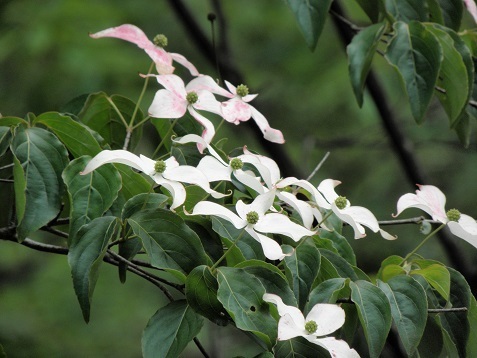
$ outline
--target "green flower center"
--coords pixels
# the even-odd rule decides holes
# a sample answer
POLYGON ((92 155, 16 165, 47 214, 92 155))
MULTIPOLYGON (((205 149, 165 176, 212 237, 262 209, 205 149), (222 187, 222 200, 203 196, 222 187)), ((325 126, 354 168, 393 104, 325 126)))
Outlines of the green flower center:
POLYGON ((189 92, 186 97, 186 101, 187 100, 189 104, 193 104, 197 102, 198 100, 198 96, 196 92, 189 92))
POLYGON ((461 215, 459 211, 460 210, 454 209, 450 209, 446 214, 449 221, 453 221, 457 222, 460 219, 461 215))
POLYGON ((251 211, 246 214, 246 219, 248 223, 253 225, 257 223, 259 219, 259 215, 258 213, 254 211, 251 211))
POLYGON ((241 159, 237 158, 233 158, 230 162, 230 166, 233 170, 237 170, 242 169, 243 165, 243 163, 241 159))
POLYGON ((347 200, 346 197, 342 196, 339 196, 335 201, 337 208, 341 210, 345 208, 347 204, 347 200))
POLYGON ((167 46, 168 44, 168 40, 166 36, 162 34, 159 34, 154 37, 153 42, 156 46, 163 48, 167 46))
POLYGON ((316 322, 312 320, 313 321, 310 321, 306 322, 305 326, 305 330, 310 334, 316 333, 318 326, 316 322))
POLYGON ((156 161, 155 166, 154 165, 155 172, 159 173, 163 173, 166 169, 166 163, 162 160, 158 160, 160 161, 156 161))
POLYGON ((238 96, 243 97, 249 94, 249 90, 247 86, 242 84, 237 87, 236 92, 238 96))

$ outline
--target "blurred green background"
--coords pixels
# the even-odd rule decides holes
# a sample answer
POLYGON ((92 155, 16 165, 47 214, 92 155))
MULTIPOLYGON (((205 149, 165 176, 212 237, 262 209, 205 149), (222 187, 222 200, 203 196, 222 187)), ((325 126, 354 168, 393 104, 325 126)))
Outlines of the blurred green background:
MULTIPOLYGON (((243 74, 252 93, 259 93, 256 103, 274 128, 282 129, 286 139, 285 150, 306 176, 328 152, 332 153, 312 181, 316 184, 329 177, 343 181, 337 192, 348 197, 352 204, 365 206, 373 211, 379 220, 390 220, 399 195, 416 190, 402 172, 370 98, 366 96, 363 108, 358 108, 350 86, 344 48, 329 18, 315 52, 308 50, 291 13, 282 1, 221 1, 227 25, 228 42, 234 63, 243 74)), ((150 61, 143 51, 133 45, 117 39, 90 39, 88 33, 125 23, 137 24, 151 38, 159 32, 169 37, 169 51, 183 54, 203 73, 218 77, 218 72, 201 55, 166 1, 60 0, 1 0, 0 5, 0 114, 24 117, 27 112, 58 111, 71 99, 82 94, 103 91, 137 99, 144 82, 137 74, 147 72, 150 61)), ((91 321, 87 326, 83 321, 73 290, 66 257, 38 252, 0 240, 0 341, 9 357, 140 357, 140 335, 148 320, 165 301, 160 291, 145 281, 130 275, 125 285, 119 284, 115 267, 103 266, 94 296, 91 321)), ((404 92, 395 72, 379 57, 373 62, 390 105, 399 120, 401 130, 411 138, 418 159, 432 184, 441 188, 448 197, 447 208, 455 207, 476 218, 477 171, 475 134, 468 149, 464 149, 448 126, 444 112, 437 101, 432 103, 425 123, 419 127, 412 119, 404 92)), ((390 254, 404 255, 422 238, 417 226, 397 227, 385 228, 400 237, 396 241, 388 242, 371 233, 366 238, 351 242, 357 253, 359 267, 372 274, 378 270, 380 262, 390 254)), ((233 356, 233 351, 245 355, 256 353, 259 349, 250 342, 243 348, 248 338, 230 328, 214 327, 207 322, 201 338, 206 347, 220 356, 233 356)), ((229 138, 226 149, 247 145, 252 149, 263 152, 246 128, 223 125, 218 136, 229 138)), ((206 34, 211 37, 207 14, 213 11, 209 0, 184 1, 206 34)), ((445 255, 436 241, 426 245, 421 252, 428 257, 445 261, 445 255)), ((366 24, 366 18, 352 1, 346 1, 346 11, 359 23, 366 24)), ((468 255, 461 260, 475 263, 476 250, 462 240, 457 245, 468 255)), ((157 87, 152 80, 142 106, 145 112, 157 87)), ((140 148, 145 154, 151 153, 155 145, 145 134, 140 148)), ((198 356, 195 347, 191 343, 184 356, 198 356)), ((422 212, 409 210, 403 217, 418 216, 422 212)), ((469 26, 471 21, 466 17, 464 25, 469 26)))

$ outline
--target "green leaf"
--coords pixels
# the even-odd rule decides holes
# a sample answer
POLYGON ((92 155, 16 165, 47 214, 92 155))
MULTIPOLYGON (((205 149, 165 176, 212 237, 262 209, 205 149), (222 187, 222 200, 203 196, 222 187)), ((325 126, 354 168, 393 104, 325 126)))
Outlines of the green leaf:
POLYGON ((360 279, 356 273, 351 265, 344 259, 340 256, 328 250, 320 249, 320 251, 322 258, 325 257, 333 267, 339 275, 338 277, 349 278, 353 281, 360 279))
POLYGON ((194 311, 204 316, 216 324, 223 326, 228 325, 228 317, 223 306, 217 298, 218 283, 217 278, 212 275, 210 268, 204 265, 202 265, 193 269, 189 274, 185 283, 185 294, 187 301, 194 311))
POLYGON ((90 313, 90 307, 94 290, 99 274, 99 269, 108 247, 108 243, 117 235, 120 225, 119 220, 115 217, 108 216, 94 219, 89 224, 82 226, 78 233, 74 236, 69 249, 68 258, 68 262, 71 268, 71 272, 73 279, 74 289, 78 299, 83 315, 85 321, 89 323, 90 313))
POLYGON ((393 255, 383 260, 383 261, 378 272, 377 277, 379 280, 386 282, 393 277, 399 275, 403 274, 407 274, 403 267, 402 269, 401 263, 403 262, 403 258, 397 255, 393 255))
MULTIPOLYGON (((78 115, 80 121, 101 135, 111 147, 111 149, 123 149, 127 133, 127 129, 120 116, 117 111, 117 109, 128 125, 130 124, 132 116, 136 107, 135 103, 125 97, 118 95, 109 96, 103 92, 98 92, 90 95, 85 103, 84 107, 78 115), (114 103, 113 107, 110 101, 114 103)), ((129 148, 134 148, 141 136, 142 126, 135 129, 132 134, 129 148)), ((135 117, 133 124, 138 124, 143 118, 142 110, 138 110, 135 117)))
POLYGON ((94 156, 101 151, 101 147, 96 139, 88 128, 84 125, 76 121, 69 117, 56 112, 48 112, 42 114, 35 119, 35 124, 40 123, 48 127, 64 144, 75 158, 85 155, 94 156))
POLYGON ((424 268, 410 271, 409 275, 419 275, 425 278, 425 279, 433 288, 437 290, 442 297, 447 300, 449 299, 450 283, 450 276, 449 272, 447 268, 440 264, 433 264, 424 268))
POLYGON ((394 25, 395 34, 387 48, 385 56, 389 63, 397 69, 404 83, 410 103, 413 116, 418 123, 422 123, 424 115, 434 92, 439 72, 442 55, 442 51, 439 42, 431 32, 427 31, 425 27, 419 22, 412 22, 408 24, 401 22, 396 22, 394 25))
POLYGON ((9 147, 11 142, 12 136, 12 132, 10 128, 8 127, 0 127, 0 156, 3 156, 9 147))
POLYGON ((435 316, 435 320, 437 323, 441 328, 442 335, 445 351, 446 352, 445 357, 462 357, 464 356, 460 355, 456 345, 448 331, 445 328, 442 324, 442 317, 440 316, 435 316))
POLYGON ((152 184, 140 174, 134 171, 129 167, 123 164, 115 164, 115 166, 121 175, 122 181, 122 189, 121 191, 125 200, 128 200, 136 195, 143 193, 147 193, 151 191, 152 184))
POLYGON ((449 119, 452 128, 459 122, 457 121, 465 109, 471 96, 473 81, 473 66, 470 51, 456 33, 448 34, 449 29, 446 29, 436 24, 429 24, 426 28, 439 40, 443 53, 443 58, 441 65, 437 86, 445 91, 445 94, 439 89, 436 93, 449 118, 449 119), (462 51, 457 50, 458 46, 462 51))
POLYGON ((350 282, 351 294, 351 299, 355 304, 358 310, 359 319, 364 331, 368 345, 370 357, 379 357, 386 341, 387 336, 391 327, 392 318, 391 313, 391 308, 388 300, 383 291, 369 282, 360 280, 355 282, 350 282))
POLYGON ((142 335, 142 355, 146 358, 154 358, 158 357, 171 358, 179 357, 181 353, 187 345, 200 331, 203 325, 203 319, 194 312, 185 300, 179 300, 170 303, 157 311, 149 321, 142 335))
POLYGON ((267 293, 275 294, 281 297, 284 303, 287 305, 297 306, 297 302, 295 298, 294 294, 282 272, 275 266, 260 260, 249 260, 241 263, 234 267, 245 269, 244 270, 248 273, 259 279, 267 293))
POLYGON ((149 210, 154 210, 160 208, 164 209, 168 199, 168 197, 162 194, 156 193, 141 193, 133 197, 126 202, 123 208, 121 216, 122 220, 126 220, 133 215, 138 212, 149 210))
POLYGON ((196 267, 207 263, 206 255, 199 238, 194 231, 189 228, 179 216, 168 210, 159 208, 154 210, 140 211, 134 214, 126 220, 136 235, 140 238, 153 266, 170 271, 183 281, 185 281, 185 275, 196 267))
POLYGON ((18 125, 22 125, 23 127, 27 128, 29 125, 28 121, 18 117, 8 116, 0 116, 0 126, 13 127, 18 125))
POLYGON ((83 156, 72 161, 63 172, 62 176, 67 188, 70 201, 70 211, 69 242, 73 241, 74 236, 82 226, 103 215, 110 207, 116 198, 121 187, 121 179, 116 169, 112 166, 102 166, 90 174, 84 175, 79 174, 90 160, 90 156, 83 156))
MULTIPOLYGON (((475 337, 477 334, 477 302, 474 296, 472 296, 470 301, 469 310, 467 315, 469 324, 469 337, 475 337)), ((466 357, 473 357, 477 356, 477 340, 473 339, 468 339, 466 350, 466 357)))
POLYGON ((351 82, 355 96, 360 107, 363 105, 363 92, 367 76, 370 70, 372 61, 380 40, 386 28, 384 22, 367 27, 354 36, 351 42, 347 47, 348 61, 348 65, 351 82))
POLYGON ((332 0, 287 0, 287 5, 292 11, 309 48, 313 51, 315 48, 324 26, 327 15, 331 6, 332 0))
POLYGON ((458 31, 460 27, 464 8, 463 1, 459 0, 438 0, 442 11, 445 26, 454 30, 458 31))
POLYGON ((268 303, 264 302, 262 298, 266 291, 259 279, 248 273, 242 268, 219 267, 217 270, 217 275, 219 287, 217 298, 223 305, 234 321, 236 325, 240 330, 252 332, 265 342, 270 349, 272 347, 277 337, 277 323, 270 313, 268 303))
POLYGON ((305 308, 304 312, 306 313, 310 311, 313 306, 319 303, 335 303, 339 296, 341 292, 346 287, 346 283, 350 280, 343 278, 335 278, 327 280, 321 283, 317 286, 310 292, 309 299, 305 308))
POLYGON ((57 216, 61 209, 61 197, 64 191, 64 187, 61 174, 68 162, 68 155, 65 147, 53 134, 41 128, 25 128, 18 126, 15 131, 11 145, 11 149, 14 156, 14 186, 17 218, 18 222, 17 232, 20 243, 28 235, 42 227, 57 216))
POLYGON ((311 358, 309 357, 318 358, 326 358, 330 357, 328 351, 321 347, 315 344, 310 342, 302 337, 297 337, 292 339, 283 341, 279 341, 274 348, 274 354, 275 358, 311 358))
POLYGON ((404 0, 385 0, 384 2, 385 10, 393 17, 395 21, 409 22, 414 20, 423 22, 428 21, 427 6, 426 1, 404 0))
POLYGON ((431 358, 440 357, 443 349, 443 338, 442 331, 440 327, 432 316, 428 316, 425 328, 425 330, 418 347, 419 356, 417 357, 424 358, 431 358))
POLYGON ((411 277, 407 276, 397 276, 392 278, 386 283, 378 280, 377 285, 386 295, 390 303, 393 320, 396 326, 402 343, 408 355, 411 356, 417 348, 425 329, 427 318, 427 300, 426 293, 421 285, 411 277))
MULTIPOLYGON (((319 237, 322 238, 329 239, 337 253, 349 263, 352 265, 356 265, 356 256, 349 242, 345 237, 340 234, 335 230, 331 231, 323 230, 319 230, 319 237)), ((316 236, 313 237, 315 240, 316 236)))
POLYGON ((429 11, 429 16, 431 21, 435 23, 437 23, 443 25, 444 23, 443 13, 439 3, 439 0, 426 0, 429 11))
POLYGON ((321 257, 320 253, 313 243, 312 239, 307 239, 296 248, 291 256, 285 256, 285 271, 298 303, 298 308, 302 311, 307 301, 310 291, 320 269, 320 261, 321 257))
POLYGON ((374 23, 378 22, 381 4, 382 3, 378 0, 356 0, 359 5, 370 19, 373 23, 374 23))

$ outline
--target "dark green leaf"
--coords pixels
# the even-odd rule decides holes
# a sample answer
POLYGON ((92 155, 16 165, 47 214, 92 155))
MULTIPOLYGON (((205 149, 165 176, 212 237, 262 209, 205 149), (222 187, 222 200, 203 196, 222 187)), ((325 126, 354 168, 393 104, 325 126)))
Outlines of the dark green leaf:
POLYGON ((442 297, 447 300, 449 299, 450 283, 450 276, 449 272, 446 267, 440 264, 433 264, 424 268, 410 271, 410 275, 419 275, 425 278, 433 288, 437 290, 442 297))
POLYGON ((441 7, 445 26, 454 30, 458 31, 460 27, 464 8, 463 1, 459 0, 438 0, 441 7))
POLYGON ((332 2, 332 0, 287 0, 287 4, 292 11, 308 46, 312 50, 314 50, 323 29, 326 18, 332 2))
POLYGON ((473 357, 477 356, 477 340, 471 338, 476 336, 477 332, 477 302, 473 295, 472 297, 467 315, 469 324, 469 330, 470 334, 469 335, 470 339, 468 339, 466 350, 466 357, 473 357))
POLYGON ((70 201, 70 213, 69 242, 71 242, 81 226, 88 223, 92 220, 103 215, 112 204, 116 198, 121 187, 121 179, 116 169, 112 166, 102 166, 90 174, 84 175, 78 174, 85 168, 86 164, 90 161, 91 157, 87 156, 83 156, 72 161, 63 172, 62 176, 67 188, 70 201))
MULTIPOLYGON (((346 238, 340 234, 335 230, 331 231, 323 230, 319 230, 319 238, 325 238, 330 240, 337 253, 349 263, 352 265, 356 265, 356 256, 351 246, 346 238)), ((317 238, 314 235, 313 239, 317 238)))
POLYGON ((387 48, 385 57, 391 65, 395 66, 399 73, 404 83, 410 103, 413 116, 418 123, 422 122, 428 106, 434 91, 438 76, 442 57, 442 51, 438 40, 419 22, 412 22, 408 24, 401 22, 396 22, 394 25, 395 34, 387 48))
POLYGON ((408 355, 411 356, 417 348, 425 329, 427 317, 427 300, 426 293, 421 285, 415 280, 409 276, 402 275, 391 278, 387 283, 378 280, 377 285, 387 296, 391 306, 391 311, 394 322, 396 326, 402 343, 408 355))
MULTIPOLYGON (((349 278, 353 281, 355 281, 359 279, 356 273, 351 265, 344 259, 340 256, 328 250, 319 249, 323 259, 324 256, 331 264, 338 274, 338 277, 349 278)), ((332 276, 328 278, 333 278, 332 276)))
POLYGON ((153 266, 163 269, 169 270, 182 280, 185 281, 185 275, 196 267, 207 263, 206 255, 199 238, 194 231, 189 228, 179 216, 168 210, 159 208, 155 210, 139 211, 134 214, 126 220, 136 235, 140 238, 153 266))
POLYGON ((11 149, 14 156, 14 184, 17 216, 18 222, 17 232, 19 241, 23 240, 27 235, 39 229, 57 216, 61 209, 61 199, 64 189, 61 173, 68 163, 68 155, 66 149, 58 139, 51 133, 41 128, 25 128, 18 126, 15 131, 11 145, 11 149))
POLYGON ((363 93, 365 82, 371 66, 372 61, 381 37, 385 31, 386 25, 383 23, 369 26, 362 30, 356 35, 353 38, 351 42, 347 47, 348 61, 349 71, 351 82, 355 96, 360 107, 362 106, 363 100, 363 93))
POLYGON ((350 282, 351 294, 351 298, 358 310, 359 318, 365 334, 368 345, 370 357, 379 357, 387 338, 392 323, 391 308, 388 299, 381 289, 369 282, 360 280, 355 282, 350 282))
POLYGON ((12 127, 16 126, 20 124, 26 128, 28 127, 29 123, 25 120, 21 118, 17 117, 9 116, 3 116, 5 117, 0 116, 0 126, 12 127))
POLYGON ((442 333, 441 329, 432 316, 428 316, 425 328, 425 330, 418 347, 419 357, 424 358, 431 358, 440 357, 443 349, 443 340, 442 333))
POLYGON ((219 286, 217 298, 223 305, 232 318, 239 329, 252 332, 265 342, 270 349, 272 347, 277 337, 277 323, 270 313, 268 303, 264 302, 262 298, 266 291, 259 279, 248 273, 244 269, 225 267, 219 267, 217 270, 217 275, 219 286))
POLYGON ((312 307, 318 303, 335 303, 340 295, 341 291, 346 288, 346 283, 350 280, 343 278, 333 278, 335 279, 330 279, 321 283, 310 292, 309 299, 307 303, 306 307, 304 311, 305 314, 310 311, 312 307))
POLYGON ((184 299, 172 302, 158 310, 149 321, 142 335, 142 353, 144 358, 154 358, 158 357, 171 358, 179 357, 181 353, 187 345, 200 331, 203 325, 203 319, 194 312, 184 299))
POLYGON ((134 171, 129 167, 123 164, 114 164, 121 175, 122 181, 122 190, 121 190, 124 200, 128 200, 138 194, 150 192, 153 186, 146 178, 140 174, 134 171))
POLYGON ((0 127, 0 156, 3 156, 9 147, 11 142, 12 136, 12 132, 10 128, 8 127, 0 127))
POLYGON ((318 358, 327 358, 330 356, 327 350, 317 345, 310 342, 302 337, 297 337, 292 339, 283 341, 279 341, 274 348, 274 354, 275 358, 311 358, 309 357, 318 358))
POLYGON ((35 123, 40 123, 45 125, 61 140, 75 158, 85 155, 94 156, 101 151, 101 147, 89 129, 84 125, 75 121, 70 117, 61 114, 56 112, 48 112, 42 114, 36 118, 35 123))
POLYGON ((439 3, 439 0, 426 0, 429 9, 429 13, 430 21, 443 25, 444 24, 444 20, 442 10, 439 3))
POLYGON ((404 0, 385 0, 384 3, 386 11, 393 17, 395 21, 409 22, 414 20, 423 22, 428 21, 427 6, 426 1, 404 0))
POLYGON ((149 210, 154 210, 159 208, 163 209, 168 199, 168 197, 164 195, 156 193, 142 193, 133 197, 127 201, 123 208, 121 216, 122 220, 126 220, 133 215, 138 212, 149 210))
POLYGON ((303 310, 308 299, 309 294, 320 269, 320 261, 321 257, 320 253, 313 243, 312 239, 306 239, 305 241, 300 243, 291 256, 286 256, 284 260, 286 273, 298 303, 298 309, 303 310))
POLYGON ((90 307, 94 290, 99 274, 99 270, 109 242, 116 236, 119 228, 119 220, 115 217, 101 217, 95 219, 88 224, 81 227, 78 233, 74 237, 69 248, 68 259, 72 274, 74 287, 85 321, 88 322, 90 317, 90 307))
POLYGON ((374 23, 378 22, 381 4, 382 3, 378 0, 357 0, 357 2, 363 10, 373 23, 374 23))

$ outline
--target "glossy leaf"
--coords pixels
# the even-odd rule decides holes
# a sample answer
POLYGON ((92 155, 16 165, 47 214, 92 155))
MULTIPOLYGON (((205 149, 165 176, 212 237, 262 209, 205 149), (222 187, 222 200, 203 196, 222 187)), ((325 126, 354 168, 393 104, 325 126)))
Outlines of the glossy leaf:
POLYGON ((88 224, 82 226, 78 233, 74 236, 70 245, 68 256, 68 262, 71 268, 74 288, 83 314, 84 320, 88 323, 90 316, 90 306, 92 301, 92 297, 99 274, 99 270, 109 242, 116 237, 119 227, 119 220, 115 217, 107 216, 94 219, 88 224))
POLYGON ((232 318, 239 329, 252 332, 256 335, 271 348, 277 337, 277 323, 270 313, 268 303, 264 302, 262 298, 266 291, 259 279, 248 273, 242 268, 219 267, 217 270, 217 277, 219 286, 217 298, 223 305, 232 318))
POLYGON ((307 358, 311 357, 316 358, 327 358, 330 356, 327 350, 317 345, 310 342, 302 337, 297 337, 292 339, 284 341, 279 341, 274 348, 274 354, 275 358, 307 358))
POLYGON ((401 266, 403 259, 402 257, 396 255, 392 255, 384 260, 383 261, 380 268, 378 272, 377 278, 378 278, 382 281, 386 282, 393 277, 398 275, 407 274, 406 270, 401 266))
POLYGON ((351 299, 355 304, 358 310, 359 319, 364 331, 369 350, 369 357, 379 357, 387 338, 391 325, 392 320, 391 309, 388 299, 381 289, 369 282, 360 280, 355 282, 350 282, 351 294, 351 299))
POLYGON ((116 169, 112 166, 103 166, 89 174, 83 175, 78 174, 85 168, 86 164, 90 161, 91 157, 84 156, 73 160, 63 172, 62 177, 67 187, 70 203, 69 243, 82 225, 89 223, 94 219, 103 215, 107 209, 111 206, 116 198, 121 187, 121 179, 116 169))
POLYGON ((427 6, 426 1, 402 0, 384 0, 385 10, 393 17, 395 21, 409 22, 414 20, 423 22, 428 21, 427 6))
POLYGON ((125 200, 127 200, 139 194, 146 193, 150 192, 153 185, 142 175, 134 171, 129 167, 123 164, 115 164, 115 166, 121 175, 122 181, 122 188, 121 192, 125 200))
POLYGON ((179 357, 181 353, 187 345, 200 331, 203 325, 203 319, 192 310, 185 300, 179 300, 170 303, 157 311, 149 321, 142 335, 142 355, 146 358, 154 358, 158 357, 171 358, 179 357))
POLYGON ((361 107, 363 102, 363 92, 367 76, 370 70, 372 61, 381 37, 385 31, 386 25, 383 23, 369 26, 362 30, 356 35, 353 38, 351 42, 347 47, 349 73, 353 90, 359 106, 361 107))
POLYGON ((463 1, 459 0, 438 0, 442 11, 445 26, 454 30, 454 31, 458 31, 460 27, 464 9, 464 5, 463 1))
POLYGON ((415 352, 424 332, 427 318, 427 301, 426 294, 422 286, 415 280, 411 277, 402 275, 391 278, 387 283, 378 280, 377 285, 386 295, 390 303, 392 316, 400 337, 402 343, 408 355, 411 356, 415 352))
POLYGON ((48 127, 64 144, 75 158, 85 155, 94 156, 101 151, 101 147, 96 139, 88 128, 84 125, 76 121, 69 117, 56 112, 48 112, 42 114, 35 119, 35 124, 40 123, 48 127))
POLYGON ((293 289, 298 304, 298 308, 302 311, 307 301, 309 294, 312 288, 313 283, 317 277, 320 267, 320 263, 321 255, 312 242, 312 239, 306 239, 306 241, 302 243, 296 248, 291 256, 286 256, 284 260, 285 262, 285 271, 289 280, 290 285, 293 289))
POLYGON ((344 259, 340 256, 328 250, 321 249, 319 250, 323 258, 324 257, 330 262, 333 267, 337 272, 339 276, 337 277, 349 278, 354 281, 359 280, 358 276, 351 265, 344 259))
POLYGON ((307 303, 304 311, 305 315, 309 312, 311 308, 315 305, 319 303, 335 303, 338 298, 343 290, 349 291, 346 289, 346 285, 349 280, 344 278, 333 278, 335 279, 330 279, 321 283, 317 286, 310 292, 309 299, 307 303))
POLYGON ((223 326, 228 325, 228 316, 224 308, 217 298, 218 283, 216 278, 207 266, 202 265, 193 269, 189 274, 185 283, 185 295, 188 303, 194 310, 196 312, 204 316, 216 324, 223 326))
POLYGON ((449 272, 445 266, 438 264, 432 264, 422 269, 412 270, 409 275, 419 275, 425 278, 426 280, 433 288, 437 290, 442 297, 447 300, 449 299, 450 283, 450 276, 449 272))
POLYGON ((287 0, 287 5, 292 11, 308 46, 312 50, 314 50, 323 29, 325 21, 331 5, 332 0, 287 0))
POLYGON ((442 51, 438 40, 419 22, 412 22, 408 24, 401 22, 396 22, 394 25, 395 34, 387 48, 385 56, 389 63, 397 69, 404 83, 410 103, 413 116, 418 123, 422 122, 430 101, 433 95, 439 72, 442 55, 442 51))
POLYGON ((67 151, 61 142, 51 133, 41 128, 25 128, 18 126, 15 131, 11 145, 11 149, 14 156, 14 184, 17 219, 18 223, 17 232, 19 241, 23 240, 27 235, 39 229, 57 216, 61 209, 61 197, 64 191, 64 187, 61 174, 68 162, 67 151))
MULTIPOLYGON (((319 230, 319 237, 322 238, 329 239, 336 252, 349 263, 352 265, 356 265, 356 256, 349 242, 345 237, 340 234, 335 230, 331 231, 323 230, 319 230)), ((315 239, 317 237, 316 235, 312 237, 315 239)))

